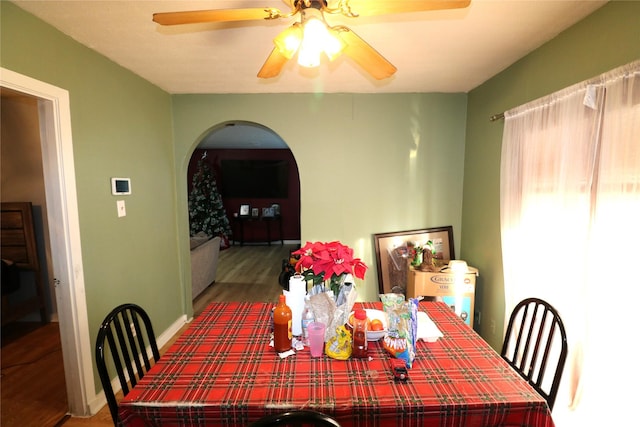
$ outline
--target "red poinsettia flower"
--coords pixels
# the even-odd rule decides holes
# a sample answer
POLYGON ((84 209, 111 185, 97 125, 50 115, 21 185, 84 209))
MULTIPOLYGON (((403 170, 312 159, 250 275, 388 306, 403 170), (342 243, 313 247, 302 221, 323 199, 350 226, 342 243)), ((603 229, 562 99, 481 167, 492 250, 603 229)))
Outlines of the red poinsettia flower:
POLYGON ((344 274, 351 274, 360 279, 364 279, 367 266, 358 258, 353 258, 353 250, 337 241, 327 243, 315 242, 313 243, 307 242, 304 247, 292 253, 300 257, 295 267, 297 272, 306 273, 312 272, 313 276, 321 276, 322 280, 327 280, 333 277, 338 277, 344 274))
POLYGON ((313 266, 316 258, 316 254, 323 250, 324 246, 322 243, 318 242, 313 243, 307 242, 304 247, 292 253, 292 255, 299 256, 299 259, 295 266, 296 271, 300 272, 307 269, 311 269, 313 266))
POLYGON ((364 276, 367 269, 367 266, 359 259, 355 259, 353 268, 355 277, 360 279, 364 279, 364 276))

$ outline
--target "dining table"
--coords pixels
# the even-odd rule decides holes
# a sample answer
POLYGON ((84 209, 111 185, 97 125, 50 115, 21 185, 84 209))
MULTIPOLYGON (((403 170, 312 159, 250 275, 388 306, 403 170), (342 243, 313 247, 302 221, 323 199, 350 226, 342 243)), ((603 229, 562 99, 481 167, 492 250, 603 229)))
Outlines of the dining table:
MULTIPOLYGON (((129 393, 119 402, 119 414, 122 426, 246 426, 266 415, 297 409, 309 409, 331 415, 344 427, 408 426, 477 427, 517 426, 524 427, 555 427, 545 400, 500 357, 498 353, 443 302, 421 301, 418 306, 436 326, 442 335, 438 339, 420 340, 415 344, 415 357, 404 382, 393 376, 389 354, 380 341, 369 341, 368 358, 340 360, 326 356, 312 358, 307 347, 283 358, 270 346, 272 326, 271 313, 275 303, 238 302, 210 303, 129 393)), ((357 302, 353 308, 382 309, 381 302, 357 302)))

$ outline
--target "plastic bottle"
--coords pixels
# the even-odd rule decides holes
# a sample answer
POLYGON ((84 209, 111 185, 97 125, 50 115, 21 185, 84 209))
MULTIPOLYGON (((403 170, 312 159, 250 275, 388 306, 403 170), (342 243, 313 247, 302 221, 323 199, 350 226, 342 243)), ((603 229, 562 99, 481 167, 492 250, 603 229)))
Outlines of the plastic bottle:
POLYGON ((276 352, 282 352, 290 350, 292 346, 292 311, 286 304, 285 296, 280 294, 278 303, 275 308, 273 315, 274 315, 273 321, 274 325, 274 348, 276 352))
POLYGON ((308 324, 315 321, 315 317, 314 313, 310 304, 310 297, 307 295, 305 298, 305 303, 302 314, 301 318, 302 336, 303 345, 307 346, 309 345, 308 324))
POLYGON ((366 310, 359 309, 354 311, 354 321, 352 337, 352 357, 357 358, 366 358, 368 355, 368 343, 366 333, 368 328, 367 325, 367 321, 366 310))

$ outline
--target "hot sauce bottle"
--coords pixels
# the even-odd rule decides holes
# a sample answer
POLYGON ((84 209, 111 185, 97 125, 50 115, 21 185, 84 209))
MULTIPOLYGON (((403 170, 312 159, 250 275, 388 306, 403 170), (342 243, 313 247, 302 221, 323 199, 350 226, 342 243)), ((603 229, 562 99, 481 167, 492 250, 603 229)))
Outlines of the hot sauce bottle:
POLYGON ((367 318, 365 310, 360 309, 355 311, 352 337, 352 357, 357 358, 366 358, 368 355, 368 343, 366 333, 368 328, 367 325, 367 318))
POLYGON ((278 303, 273 313, 274 331, 274 348, 276 352, 282 352, 290 350, 292 346, 292 311, 286 304, 285 296, 280 294, 278 303))

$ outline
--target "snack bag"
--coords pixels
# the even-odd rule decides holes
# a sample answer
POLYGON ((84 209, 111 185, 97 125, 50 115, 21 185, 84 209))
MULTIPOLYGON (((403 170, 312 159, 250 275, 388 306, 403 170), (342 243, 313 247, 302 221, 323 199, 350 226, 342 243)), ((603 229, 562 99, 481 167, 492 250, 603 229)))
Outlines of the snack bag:
POLYGON ((417 319, 417 304, 415 308, 415 313, 412 307, 414 303, 405 301, 402 294, 389 293, 379 295, 383 304, 383 308, 389 319, 389 331, 383 342, 383 348, 392 356, 404 361, 407 368, 411 368, 415 355, 415 334, 414 330, 417 324, 413 319, 417 319))
POLYGON ((383 347, 389 354, 395 358, 401 359, 405 362, 405 366, 410 367, 412 360, 410 356, 409 350, 408 339, 397 336, 397 332, 391 332, 383 338, 383 347))
POLYGON ((325 352, 329 357, 340 360, 345 360, 349 359, 352 353, 351 334, 343 324, 337 328, 334 336, 330 338, 325 344, 325 352))

